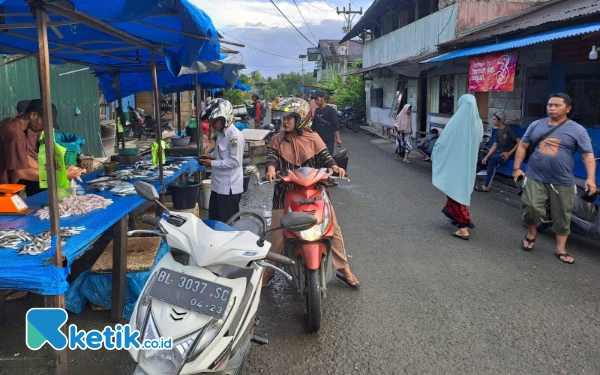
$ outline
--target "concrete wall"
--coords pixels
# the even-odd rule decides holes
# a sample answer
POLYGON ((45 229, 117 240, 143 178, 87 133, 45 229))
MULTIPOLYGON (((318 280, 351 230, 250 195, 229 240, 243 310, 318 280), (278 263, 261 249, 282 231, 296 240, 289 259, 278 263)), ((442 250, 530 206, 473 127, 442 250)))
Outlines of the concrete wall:
POLYGON ((522 110, 523 74, 519 74, 515 76, 515 86, 513 91, 509 92, 490 92, 489 105, 489 113, 488 120, 491 125, 492 122, 492 117, 494 113, 498 111, 503 112, 506 114, 508 124, 520 124, 521 122, 522 110))

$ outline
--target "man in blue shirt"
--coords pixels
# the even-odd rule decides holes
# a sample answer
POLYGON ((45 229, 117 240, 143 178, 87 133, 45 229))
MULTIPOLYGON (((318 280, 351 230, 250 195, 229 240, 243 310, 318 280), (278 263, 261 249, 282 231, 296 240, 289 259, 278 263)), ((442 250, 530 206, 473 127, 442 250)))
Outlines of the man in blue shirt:
POLYGON ((578 151, 583 159, 587 174, 585 189, 591 197, 596 191, 595 174, 596 164, 590 138, 585 128, 566 117, 572 108, 571 99, 568 95, 560 93, 552 95, 548 103, 547 110, 549 117, 535 122, 529 126, 516 152, 513 174, 515 181, 524 177, 522 201, 524 222, 528 225, 528 231, 521 244, 522 249, 528 251, 533 249, 537 234, 536 226, 546 212, 545 201, 550 200, 554 232, 556 236, 556 248, 555 255, 564 263, 573 264, 575 259, 566 252, 566 244, 570 229, 571 216, 574 205, 574 181, 573 170, 575 162, 574 155, 578 151), (531 144, 536 145, 528 161, 526 173, 521 170, 521 165, 531 144))
POLYGON ((438 138, 439 134, 439 130, 435 128, 431 130, 430 135, 426 137, 418 144, 417 148, 419 153, 424 157, 423 161, 429 162, 435 144, 438 138))

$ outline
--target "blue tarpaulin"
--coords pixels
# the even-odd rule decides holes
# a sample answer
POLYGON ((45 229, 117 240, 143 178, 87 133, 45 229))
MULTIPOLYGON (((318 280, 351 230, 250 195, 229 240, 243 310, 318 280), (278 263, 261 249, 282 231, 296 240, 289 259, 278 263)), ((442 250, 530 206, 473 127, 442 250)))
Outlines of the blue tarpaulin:
MULTIPOLYGON (((223 54, 220 60, 213 62, 196 62, 194 65, 197 70, 205 69, 205 72, 198 74, 186 74, 175 78, 169 71, 161 71, 157 72, 157 79, 159 88, 163 94, 173 93, 179 91, 194 91, 194 76, 198 75, 198 81, 204 89, 215 88, 235 88, 242 87, 250 89, 249 87, 241 84, 239 77, 241 74, 241 70, 245 68, 241 54, 233 54, 227 55, 223 54)), ((137 93, 151 91, 153 90, 152 76, 150 71, 137 73, 133 72, 127 73, 120 73, 120 86, 122 98, 137 93)), ((115 82, 117 75, 114 73, 108 73, 98 76, 99 82, 108 103, 118 99, 115 82)), ((183 68, 186 72, 188 68, 183 68)))
MULTIPOLYGON (((174 68, 192 66, 195 61, 214 61, 220 59, 220 43, 194 37, 194 35, 218 40, 219 36, 209 16, 187 0, 71 0, 75 11, 105 22, 114 27, 149 43, 162 46, 163 50, 171 52, 157 56, 157 64, 174 68)), ((143 68, 149 66, 151 53, 148 49, 72 20, 65 9, 61 4, 55 2, 47 7, 51 29, 47 30, 52 62, 74 61, 92 67, 118 67, 125 70, 143 68), (56 35, 55 28, 61 35, 56 35)), ((37 28, 28 28, 10 29, 0 34, 0 52, 10 54, 20 51, 35 53, 38 51, 37 28)), ((4 7, 3 23, 8 25, 13 24, 35 24, 28 5, 24 0, 0 0, 0 6, 4 7)), ((179 76, 179 71, 172 71, 172 75, 179 76)))
MULTIPOLYGON (((66 309, 77 314, 81 313, 84 309, 88 301, 100 306, 107 308, 111 308, 112 296, 112 274, 97 274, 90 271, 85 271, 72 283, 69 289, 65 294, 65 301, 66 309)), ((166 253, 170 252, 170 247, 164 242, 162 242, 154 261, 151 270, 132 272, 128 272, 126 276, 126 296, 125 305, 122 314, 123 318, 129 320, 139 297, 154 268, 166 253)))

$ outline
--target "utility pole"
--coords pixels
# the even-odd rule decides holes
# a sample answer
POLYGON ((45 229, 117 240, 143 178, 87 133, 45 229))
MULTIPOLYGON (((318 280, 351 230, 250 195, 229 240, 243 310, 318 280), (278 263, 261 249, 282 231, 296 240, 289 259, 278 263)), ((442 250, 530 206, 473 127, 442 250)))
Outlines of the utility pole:
MULTIPOLYGON (((336 8, 337 14, 343 14, 346 22, 346 24, 343 28, 343 33, 349 33, 352 28, 352 23, 354 19, 357 14, 362 15, 362 6, 359 11, 352 11, 352 4, 349 4, 348 11, 344 6, 341 12, 337 6, 336 8)), ((346 44, 344 60, 344 73, 347 73, 348 67, 349 52, 350 44, 349 40, 344 44, 346 44)))
MULTIPOLYGON (((304 59, 307 58, 307 55, 299 55, 300 60, 301 58, 302 64, 301 76, 302 84, 303 89, 304 87, 304 77, 305 73, 304 66, 304 59)), ((302 95, 305 96, 305 94, 302 95)))

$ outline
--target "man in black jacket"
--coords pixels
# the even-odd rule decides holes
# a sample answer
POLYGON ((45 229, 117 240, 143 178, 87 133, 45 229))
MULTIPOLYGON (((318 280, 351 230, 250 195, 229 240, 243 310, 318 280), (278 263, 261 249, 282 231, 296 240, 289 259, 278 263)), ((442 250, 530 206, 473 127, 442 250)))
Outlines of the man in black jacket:
POLYGON ((318 107, 315 111, 314 117, 311 128, 320 136, 326 145, 331 155, 334 156, 335 146, 336 142, 338 147, 342 147, 342 143, 340 135, 340 130, 336 110, 332 107, 327 105, 325 98, 325 93, 319 90, 315 95, 318 107))

